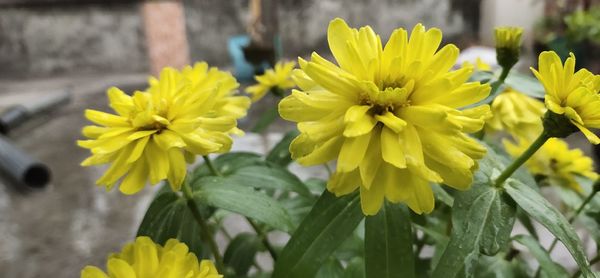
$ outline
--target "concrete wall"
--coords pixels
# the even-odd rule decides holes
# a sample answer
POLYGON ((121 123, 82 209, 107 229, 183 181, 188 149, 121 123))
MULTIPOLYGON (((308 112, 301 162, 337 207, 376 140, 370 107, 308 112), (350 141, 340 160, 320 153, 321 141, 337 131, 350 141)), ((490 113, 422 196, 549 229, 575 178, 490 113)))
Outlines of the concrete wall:
MULTIPOLYGON (((0 78, 27 77, 86 72, 147 72, 148 66, 142 22, 137 4, 114 4, 110 5, 77 5, 54 7, 0 8, 0 78)), ((465 21, 458 12, 451 10, 451 2, 457 0, 338 0, 281 0, 279 6, 280 27, 285 55, 294 58, 316 50, 326 55, 326 25, 333 17, 342 17, 354 26, 369 24, 386 39, 392 29, 400 26, 411 28, 416 22, 423 22, 427 27, 436 26, 443 28, 446 37, 458 36, 464 31, 465 21)), ((228 65, 227 41, 230 36, 244 34, 248 17, 248 1, 234 0, 184 0, 188 38, 192 60, 205 60, 212 64, 222 66, 228 65)))

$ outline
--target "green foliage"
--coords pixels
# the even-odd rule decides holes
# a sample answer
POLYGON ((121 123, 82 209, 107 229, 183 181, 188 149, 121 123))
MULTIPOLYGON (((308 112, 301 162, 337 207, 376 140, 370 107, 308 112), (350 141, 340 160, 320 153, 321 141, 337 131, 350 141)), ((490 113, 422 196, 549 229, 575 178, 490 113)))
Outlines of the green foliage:
POLYGON ((379 277, 383 278, 402 277, 410 278, 415 277, 415 261, 413 249, 413 236, 410 217, 406 206, 391 204, 386 202, 378 214, 374 216, 367 217, 365 223, 365 268, 367 277, 379 277))
POLYGON ((233 268, 237 275, 246 275, 254 263, 254 259, 260 248, 262 246, 259 238, 255 234, 249 233, 240 233, 232 239, 224 253, 224 260, 225 264, 233 268))
POLYGON ((530 236, 526 235, 516 235, 513 239, 527 248, 540 264, 541 269, 548 278, 554 278, 567 277, 568 273, 563 267, 556 263, 552 261, 549 254, 546 251, 540 244, 538 240, 530 236))
POLYGON ((335 197, 332 193, 325 191, 321 196, 305 219, 296 230, 282 252, 275 265, 273 276, 274 278, 281 277, 314 277, 320 267, 330 256, 335 250, 354 230, 354 229, 364 217, 361 211, 359 197, 357 193, 351 194, 341 197, 335 197))

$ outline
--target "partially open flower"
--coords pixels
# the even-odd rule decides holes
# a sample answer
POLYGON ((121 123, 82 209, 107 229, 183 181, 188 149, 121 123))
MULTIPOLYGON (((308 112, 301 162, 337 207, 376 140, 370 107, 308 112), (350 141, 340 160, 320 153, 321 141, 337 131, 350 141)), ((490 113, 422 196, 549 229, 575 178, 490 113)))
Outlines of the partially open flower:
POLYGON ((380 39, 369 26, 353 30, 340 18, 330 22, 328 33, 329 45, 338 65, 331 63, 314 52, 309 62, 299 58, 300 69, 294 72, 296 82, 302 91, 295 90, 279 104, 280 115, 285 119, 296 122, 301 133, 292 143, 290 147, 293 158, 303 165, 316 165, 337 159, 337 169, 326 187, 338 196, 348 194, 359 188, 363 213, 373 215, 377 213, 386 199, 392 202, 405 202, 416 213, 431 212, 434 206, 434 198, 429 182, 443 183, 461 190, 469 189, 477 162, 486 152, 485 148, 466 134, 480 130, 490 113, 489 106, 485 105, 460 110, 483 99, 489 94, 490 87, 476 82, 466 82, 473 70, 471 66, 450 72, 460 52, 455 45, 447 45, 438 50, 442 37, 441 31, 434 28, 427 30, 420 24, 415 26, 409 38, 407 30, 396 28, 384 48, 380 39))
MULTIPOLYGON (((587 156, 579 149, 570 149, 566 142, 558 138, 550 138, 525 164, 533 174, 545 177, 549 180, 551 184, 555 184, 572 189, 578 192, 582 192, 582 188, 576 180, 575 177, 579 175, 595 180, 599 177, 594 171, 593 160, 587 156)), ((521 139, 517 145, 507 140, 503 141, 506 149, 512 156, 517 157, 523 153, 531 143, 530 141, 521 139)))
POLYGON ((81 272, 81 278, 123 278, 144 277, 151 278, 174 277, 199 278, 222 278, 212 262, 208 260, 203 260, 199 262, 196 256, 190 252, 186 244, 182 243, 175 239, 169 239, 164 246, 154 243, 149 237, 141 236, 136 239, 135 242, 127 244, 120 253, 111 254, 108 259, 106 272, 95 266, 86 266, 81 272))
POLYGON ((491 107, 493 117, 486 122, 486 129, 496 132, 501 131, 505 131, 515 137, 523 137, 531 139, 535 139, 541 132, 543 128, 541 119, 546 109, 542 102, 509 88, 498 95, 493 101, 491 107))
POLYGON ((498 64, 504 68, 511 68, 518 62, 520 53, 521 42, 521 38, 523 31, 523 29, 519 27, 499 27, 495 29, 495 35, 497 58, 498 64))
POLYGON ((179 190, 186 175, 186 160, 191 163, 196 155, 227 152, 232 145, 231 133, 237 133, 236 120, 244 115, 250 103, 248 97, 234 96, 234 90, 239 86, 232 75, 214 68, 208 69, 207 63, 198 63, 194 68, 188 67, 181 73, 169 67, 162 71, 159 79, 150 78, 150 88, 145 92, 136 91, 131 97, 115 87, 108 89, 109 106, 117 113, 112 114, 90 109, 85 111, 86 118, 96 124, 84 127, 83 133, 89 140, 79 140, 77 145, 91 150, 92 155, 82 162, 83 166, 102 164, 111 164, 97 183, 110 189, 123 177, 119 190, 126 194, 133 194, 141 190, 149 179, 153 185, 167 178, 173 190, 179 190))
MULTIPOLYGON (((548 109, 553 113, 559 116, 566 117, 566 123, 570 123, 583 132, 587 139, 594 144, 600 144, 600 138, 588 129, 591 128, 600 128, 600 95, 598 94, 600 90, 600 75, 595 75, 585 69, 581 69, 575 72, 575 57, 571 52, 570 56, 563 65, 561 60, 555 52, 551 51, 545 51, 540 54, 539 59, 539 70, 531 69, 535 75, 545 88, 545 103, 548 109)), ((568 132, 564 134, 551 134, 556 137, 566 137, 568 132)), ((568 131, 577 129, 565 128, 568 131)), ((556 127, 552 130, 558 130, 556 127)))
POLYGON ((276 63, 274 69, 268 69, 264 74, 255 76, 255 78, 258 83, 247 88, 246 92, 251 95, 252 101, 257 101, 270 91, 273 90, 282 90, 289 89, 295 87, 295 84, 291 77, 292 71, 295 66, 295 62, 283 62, 281 61, 276 63))

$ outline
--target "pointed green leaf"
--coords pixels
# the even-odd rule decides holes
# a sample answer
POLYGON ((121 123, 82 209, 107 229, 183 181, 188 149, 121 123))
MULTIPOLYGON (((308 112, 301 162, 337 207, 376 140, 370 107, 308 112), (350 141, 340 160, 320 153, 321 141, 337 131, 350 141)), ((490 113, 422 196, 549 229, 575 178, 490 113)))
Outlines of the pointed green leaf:
POLYGON ((233 268, 237 276, 245 276, 248 272, 254 262, 255 257, 261 245, 261 241, 255 234, 247 233, 240 233, 233 238, 229 244, 224 254, 224 263, 228 266, 233 268))
POLYGON ((509 179, 505 184, 505 190, 516 202, 520 207, 534 219, 545 227, 564 244, 586 276, 592 276, 588 261, 583 250, 582 243, 570 224, 559 211, 555 208, 543 197, 535 190, 517 180, 509 179))
POLYGON ((335 259, 331 258, 324 263, 326 264, 323 264, 315 276, 315 278, 343 278, 344 273, 344 269, 340 261, 339 261, 335 259))
POLYGON ((349 262, 344 272, 343 278, 366 278, 365 274, 364 261, 361 257, 355 257, 349 262))
POLYGON ((243 167, 237 170, 226 178, 228 182, 232 182, 238 184, 244 184, 248 186, 256 188, 282 190, 295 192, 306 197, 312 197, 312 195, 308 189, 300 179, 286 169, 276 165, 266 165, 262 166, 253 166, 243 167))
MULTIPOLYGON (((175 238, 186 244, 199 258, 206 257, 208 249, 204 248, 204 245, 200 237, 200 229, 189 209, 186 201, 174 192, 166 192, 156 197, 151 204, 144 217, 138 229, 137 236, 148 236, 154 241, 159 244, 165 244, 168 239, 175 238)), ((207 215, 206 208, 202 207, 199 210, 207 215)))
MULTIPOLYGON (((222 175, 226 176, 243 167, 258 165, 266 165, 267 163, 259 154, 247 152, 229 152, 221 155, 217 157, 212 161, 215 167, 222 175)), ((203 163, 198 166, 192 173, 192 183, 197 179, 206 176, 211 176, 212 174, 207 165, 203 163)))
POLYGON ((235 182, 224 177, 209 176, 198 179, 192 185, 194 192, 194 199, 200 203, 231 211, 254 219, 266 224, 275 229, 288 232, 293 230, 293 225, 289 215, 282 205, 271 197, 250 187, 235 182))
POLYGON ((364 217, 360 208, 360 200, 357 192, 341 197, 336 197, 326 189, 309 214, 296 230, 280 255, 275 265, 273 276, 275 278, 287 277, 292 278, 299 278, 314 277, 321 266, 345 239, 352 234, 354 230, 364 217))
POLYGON ((365 268, 367 277, 379 277, 383 278, 400 277, 415 277, 415 261, 413 249, 413 233, 412 233, 410 216, 405 205, 394 204, 386 203, 376 216, 366 217, 365 226, 365 268))
POLYGON ((526 235, 517 235, 513 236, 514 240, 527 247, 530 252, 536 259, 539 263, 542 270, 546 274, 548 278, 556 278, 569 277, 569 273, 560 265, 552 261, 550 255, 540 244, 538 240, 530 236, 526 235))
POLYGON ((284 167, 289 165, 292 161, 291 155, 289 150, 290 142, 300 133, 296 130, 292 130, 285 134, 281 140, 281 141, 276 144, 271 150, 266 157, 266 160, 284 167))

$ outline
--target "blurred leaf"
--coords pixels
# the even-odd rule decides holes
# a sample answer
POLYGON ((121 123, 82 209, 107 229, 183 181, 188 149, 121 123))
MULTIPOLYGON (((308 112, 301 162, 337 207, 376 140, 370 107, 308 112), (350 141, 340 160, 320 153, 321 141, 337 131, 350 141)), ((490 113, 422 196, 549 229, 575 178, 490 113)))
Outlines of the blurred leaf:
POLYGON ((323 264, 315 276, 315 278, 343 278, 344 273, 344 269, 342 265, 338 260, 334 259, 329 259, 328 261, 323 264))
POLYGON ((252 132, 257 133, 261 133, 268 128, 270 124, 274 122, 277 118, 279 114, 278 113, 278 108, 276 105, 272 107, 270 107, 265 111, 263 113, 258 120, 255 125, 251 130, 252 132))
POLYGON ((569 277, 569 273, 560 265, 552 261, 550 255, 540 244, 538 240, 530 236, 524 235, 517 235, 513 237, 513 239, 528 248, 530 252, 536 259, 539 263, 541 268, 545 273, 548 277, 555 278, 569 277))
POLYGON ((431 184, 431 186, 437 200, 445 204, 450 207, 452 207, 454 202, 454 198, 447 192, 442 187, 441 185, 437 184, 431 184))
POLYGON ((530 218, 523 210, 522 208, 518 207, 517 210, 517 218, 525 228, 530 234, 530 235, 536 239, 540 238, 539 237, 537 233, 537 231, 530 218))
POLYGON ((520 73, 516 70, 512 70, 505 80, 505 84, 509 87, 517 91, 527 95, 534 98, 540 99, 544 99, 545 95, 545 91, 544 88, 538 80, 533 76, 520 73))
MULTIPOLYGON (((222 175, 226 176, 243 167, 258 165, 266 165, 267 163, 259 154, 247 152, 229 152, 221 155, 217 157, 212 161, 215 167, 222 175)), ((211 176, 212 174, 207 166, 203 163, 196 168, 192 173, 192 183, 197 179, 206 176, 211 176)))
POLYGON ((274 278, 285 277, 297 278, 314 277, 321 266, 345 239, 352 234, 354 230, 364 217, 360 208, 360 200, 357 192, 341 197, 337 197, 328 191, 325 190, 309 214, 295 231, 280 255, 275 265, 273 276, 274 278))
POLYGON ((312 192, 319 192, 316 194, 318 194, 324 190, 325 190, 327 181, 315 178, 310 178, 304 182, 307 188, 312 192))
POLYGON ((316 201, 316 198, 309 198, 301 196, 294 196, 294 197, 281 200, 281 203, 287 211, 294 226, 298 226, 311 210, 316 201))
POLYGON ((396 205, 386 202, 376 216, 367 216, 365 222, 365 268, 367 277, 379 277, 383 278, 398 277, 415 277, 415 258, 413 250, 413 236, 409 213, 405 205, 396 205))
POLYGON ((587 259, 583 250, 582 244, 579 238, 563 215, 535 190, 517 180, 509 179, 505 184, 505 190, 516 202, 519 206, 533 218, 545 227, 562 242, 572 255, 579 266, 585 275, 592 276, 591 271, 589 267, 587 259))
POLYGON ((359 257, 364 258, 364 240, 358 236, 356 232, 347 238, 335 251, 334 256, 338 259, 344 261, 348 261, 354 258, 359 257))
POLYGON ((300 133, 296 130, 292 130, 285 134, 281 140, 281 141, 276 144, 267 155, 266 160, 284 167, 289 165, 292 161, 291 155, 289 151, 289 147, 292 140, 300 133))
POLYGON ((240 233, 231 240, 224 254, 224 263, 228 266, 233 268, 238 276, 245 276, 253 264, 257 252, 262 244, 259 238, 255 234, 245 233, 240 233))
POLYGON ((266 224, 273 228, 283 231, 289 232, 293 230, 293 226, 290 217, 284 207, 278 202, 264 193, 247 186, 234 179, 230 179, 223 177, 210 176, 201 178, 193 182, 192 186, 194 190, 194 199, 201 203, 227 210, 249 217, 266 224))
MULTIPOLYGON (((187 201, 174 192, 166 192, 154 199, 150 205, 138 229, 137 236, 148 236, 155 242, 159 244, 165 244, 168 239, 175 238, 184 243, 189 247, 190 251, 196 254, 200 258, 207 257, 208 248, 204 248, 200 235, 200 228, 195 220, 187 206, 187 201)), ((207 210, 199 208, 202 213, 207 210)))
POLYGON ((365 273, 364 262, 363 258, 359 257, 357 257, 350 260, 350 261, 345 269, 343 277, 346 278, 366 278, 365 273))

